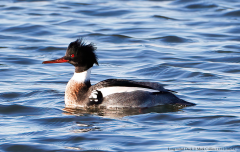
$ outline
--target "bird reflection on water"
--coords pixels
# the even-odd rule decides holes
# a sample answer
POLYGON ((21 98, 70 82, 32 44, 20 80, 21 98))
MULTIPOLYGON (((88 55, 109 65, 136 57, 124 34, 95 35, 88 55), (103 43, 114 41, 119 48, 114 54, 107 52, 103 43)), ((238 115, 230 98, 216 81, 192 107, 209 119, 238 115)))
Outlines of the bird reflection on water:
POLYGON ((162 113, 175 112, 179 111, 186 106, 176 105, 163 105, 161 106, 157 106, 149 108, 113 108, 109 109, 105 108, 83 108, 79 109, 65 108, 63 109, 64 113, 64 114, 69 115, 82 116, 90 114, 90 115, 94 115, 101 116, 105 118, 114 118, 112 119, 118 118, 122 118, 126 116, 139 115, 139 114, 156 113, 162 113))

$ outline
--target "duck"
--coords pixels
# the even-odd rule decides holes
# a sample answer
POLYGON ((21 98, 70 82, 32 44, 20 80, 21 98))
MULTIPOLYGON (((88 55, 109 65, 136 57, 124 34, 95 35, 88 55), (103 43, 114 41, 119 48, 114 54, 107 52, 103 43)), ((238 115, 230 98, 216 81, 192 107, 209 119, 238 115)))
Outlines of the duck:
POLYGON ((124 79, 107 79, 92 85, 90 79, 91 69, 94 65, 99 65, 97 56, 95 52, 97 49, 93 43, 85 43, 81 37, 68 45, 65 55, 59 59, 44 61, 43 64, 58 63, 70 63, 75 67, 75 71, 72 77, 69 81, 66 86, 65 93, 65 107, 70 108, 94 107, 105 108, 147 108, 162 105, 171 105, 192 106, 196 104, 188 102, 179 98, 175 95, 176 92, 164 88, 162 84, 155 82, 143 82, 124 79))

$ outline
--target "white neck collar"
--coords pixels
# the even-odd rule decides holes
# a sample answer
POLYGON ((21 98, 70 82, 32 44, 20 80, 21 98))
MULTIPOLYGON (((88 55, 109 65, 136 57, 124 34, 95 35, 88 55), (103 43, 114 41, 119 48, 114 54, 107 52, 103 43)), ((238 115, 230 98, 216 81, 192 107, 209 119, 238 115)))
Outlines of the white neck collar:
POLYGON ((80 83, 84 83, 85 82, 90 81, 91 68, 86 71, 78 73, 75 72, 72 78, 71 79, 80 83))

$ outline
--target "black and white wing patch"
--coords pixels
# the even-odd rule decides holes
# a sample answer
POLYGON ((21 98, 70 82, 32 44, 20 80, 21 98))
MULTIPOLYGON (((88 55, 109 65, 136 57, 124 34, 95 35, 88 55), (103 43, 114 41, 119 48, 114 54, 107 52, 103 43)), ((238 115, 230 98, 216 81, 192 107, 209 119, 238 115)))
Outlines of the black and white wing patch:
POLYGON ((129 80, 123 79, 108 79, 103 81, 102 81, 98 83, 93 86, 92 85, 92 90, 98 90, 102 88, 113 87, 128 87, 145 88, 149 89, 158 90, 164 92, 168 92, 168 90, 164 89, 163 85, 160 84, 155 82, 141 82, 129 80))
POLYGON ((89 105, 88 103, 89 107, 91 105, 97 104, 101 104, 103 99, 103 95, 102 95, 101 91, 97 90, 93 90, 90 96, 89 97, 89 105))
POLYGON ((92 103, 97 102, 95 103, 101 102, 103 102, 99 100, 102 99, 107 96, 112 94, 119 93, 129 92, 140 91, 148 92, 153 94, 166 93, 173 92, 169 90, 166 90, 161 84, 154 82, 140 82, 122 79, 108 79, 98 83, 91 87, 92 92, 91 96, 91 100, 90 100, 92 103))

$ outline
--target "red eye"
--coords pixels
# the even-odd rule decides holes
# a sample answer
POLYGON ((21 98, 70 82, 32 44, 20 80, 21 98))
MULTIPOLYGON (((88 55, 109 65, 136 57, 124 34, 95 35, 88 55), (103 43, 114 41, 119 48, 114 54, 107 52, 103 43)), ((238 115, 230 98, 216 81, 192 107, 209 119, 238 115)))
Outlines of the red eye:
POLYGON ((74 57, 74 54, 72 54, 71 57, 74 57))

